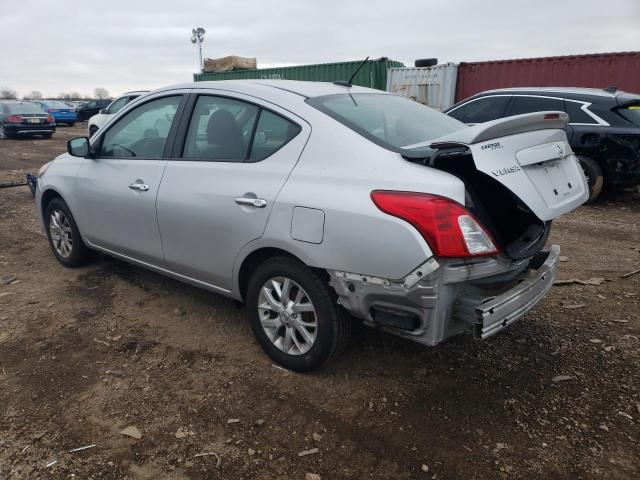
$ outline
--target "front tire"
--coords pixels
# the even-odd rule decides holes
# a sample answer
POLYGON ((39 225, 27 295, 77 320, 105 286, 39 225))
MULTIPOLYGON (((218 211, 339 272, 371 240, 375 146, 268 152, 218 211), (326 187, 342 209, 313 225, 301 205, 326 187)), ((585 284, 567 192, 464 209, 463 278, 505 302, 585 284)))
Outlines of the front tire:
POLYGON ((602 190, 604 183, 604 178, 602 170, 598 163, 590 157, 582 156, 578 156, 579 161, 586 177, 589 191, 589 197, 585 203, 591 203, 598 198, 602 190))
POLYGON ((247 302, 252 330, 260 345, 270 358, 287 369, 299 372, 307 372, 318 369, 341 352, 347 344, 350 333, 351 319, 339 306, 335 294, 326 281, 315 271, 294 259, 286 257, 276 257, 266 261, 257 268, 249 283, 247 291, 247 302))
POLYGON ((67 124, 69 127, 73 127, 75 124, 75 122, 69 122, 71 123, 67 123, 67 124))
POLYGON ((75 221, 66 203, 61 198, 56 198, 47 204, 45 211, 45 224, 47 235, 51 249, 58 261, 67 267, 78 267, 86 264, 91 259, 91 252, 83 242, 75 221))

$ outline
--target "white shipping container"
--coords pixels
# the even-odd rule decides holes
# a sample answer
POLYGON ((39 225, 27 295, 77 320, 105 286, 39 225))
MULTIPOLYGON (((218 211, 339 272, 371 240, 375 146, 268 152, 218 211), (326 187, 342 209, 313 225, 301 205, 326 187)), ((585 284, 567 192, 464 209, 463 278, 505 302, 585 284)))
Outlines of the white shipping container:
POLYGON ((388 69, 386 91, 405 97, 426 105, 439 111, 443 110, 454 104, 458 66, 453 63, 448 63, 429 67, 418 67, 392 68, 388 69))

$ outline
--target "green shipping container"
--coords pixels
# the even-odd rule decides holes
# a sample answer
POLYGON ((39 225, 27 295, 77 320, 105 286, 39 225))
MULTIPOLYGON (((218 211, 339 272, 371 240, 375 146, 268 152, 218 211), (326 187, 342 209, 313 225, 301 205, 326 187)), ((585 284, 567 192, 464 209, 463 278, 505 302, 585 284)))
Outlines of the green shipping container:
MULTIPOLYGON (((322 81, 329 82, 339 80, 348 80, 363 60, 346 62, 306 65, 249 70, 239 70, 215 73, 194 73, 194 81, 208 81, 242 79, 278 79, 312 81, 322 81)), ((368 60, 362 67, 354 79, 352 84, 381 90, 385 90, 387 82, 387 69, 405 67, 401 62, 393 61, 384 57, 376 60, 368 60)))

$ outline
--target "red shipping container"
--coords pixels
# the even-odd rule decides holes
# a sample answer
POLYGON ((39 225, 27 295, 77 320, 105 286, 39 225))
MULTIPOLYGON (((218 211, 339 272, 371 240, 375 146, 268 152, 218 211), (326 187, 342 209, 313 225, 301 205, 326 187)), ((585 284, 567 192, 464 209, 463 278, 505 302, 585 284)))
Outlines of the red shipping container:
POLYGON ((510 87, 584 87, 604 88, 612 86, 631 93, 640 93, 640 52, 609 53, 577 55, 463 63, 459 64, 456 92, 456 102, 480 92, 492 89, 510 87))

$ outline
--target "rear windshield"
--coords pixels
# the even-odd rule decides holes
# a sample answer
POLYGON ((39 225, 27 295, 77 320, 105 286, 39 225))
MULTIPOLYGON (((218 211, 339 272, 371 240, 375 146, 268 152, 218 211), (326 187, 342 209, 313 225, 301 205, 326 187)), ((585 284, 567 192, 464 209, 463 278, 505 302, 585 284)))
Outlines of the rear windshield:
POLYGON ((64 102, 58 101, 47 101, 46 104, 47 108, 58 109, 68 109, 72 108, 70 105, 64 102))
POLYGON ((427 142, 457 130, 467 128, 465 124, 453 118, 414 101, 393 95, 370 93, 354 93, 323 96, 308 99, 307 102, 353 130, 385 148, 395 150, 427 142))
POLYGON ((618 113, 634 125, 640 127, 640 104, 632 105, 621 108, 617 110, 618 113))
POLYGON ((42 109, 37 105, 29 102, 25 102, 23 103, 13 103, 7 104, 8 109, 9 113, 16 114, 40 114, 44 113, 42 109))

